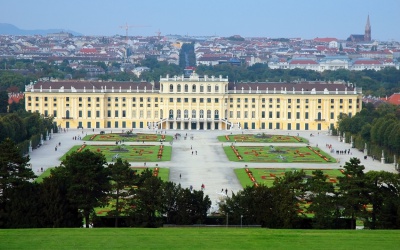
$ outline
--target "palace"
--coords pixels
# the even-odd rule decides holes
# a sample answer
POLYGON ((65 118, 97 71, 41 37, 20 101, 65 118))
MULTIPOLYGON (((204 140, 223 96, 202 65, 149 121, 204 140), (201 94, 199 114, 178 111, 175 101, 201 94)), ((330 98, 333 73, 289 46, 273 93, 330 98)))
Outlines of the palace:
POLYGON ((362 102, 362 89, 341 81, 330 82, 320 81, 272 82, 229 82, 227 78, 219 77, 200 76, 193 72, 189 77, 179 76, 160 78, 160 82, 126 82, 104 81, 43 81, 27 85, 25 91, 25 103, 27 111, 38 112, 46 116, 52 115, 57 125, 66 128, 107 128, 136 129, 217 130, 240 129, 266 129, 303 130, 327 130, 336 125, 339 114, 346 114, 352 116, 361 110, 362 102))

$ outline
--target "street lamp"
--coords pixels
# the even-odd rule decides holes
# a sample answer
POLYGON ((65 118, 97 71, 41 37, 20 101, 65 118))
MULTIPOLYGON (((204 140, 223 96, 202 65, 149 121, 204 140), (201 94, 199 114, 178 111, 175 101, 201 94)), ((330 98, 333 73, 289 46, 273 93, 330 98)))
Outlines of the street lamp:
POLYGON ((241 221, 240 225, 241 223, 241 229, 242 227, 242 221, 243 215, 241 215, 241 221))

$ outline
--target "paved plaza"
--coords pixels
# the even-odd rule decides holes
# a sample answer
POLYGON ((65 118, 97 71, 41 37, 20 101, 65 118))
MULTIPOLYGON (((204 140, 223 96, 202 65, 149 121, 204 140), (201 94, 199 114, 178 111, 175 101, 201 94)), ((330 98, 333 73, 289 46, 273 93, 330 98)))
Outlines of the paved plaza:
MULTIPOLYGON (((273 130, 264 131, 248 130, 221 131, 167 130, 167 135, 173 135, 179 132, 182 136, 173 141, 171 161, 165 162, 154 162, 146 163, 147 167, 155 167, 156 163, 160 168, 170 168, 170 181, 181 184, 182 187, 190 187, 191 184, 194 189, 201 189, 201 184, 205 185, 205 194, 209 195, 214 205, 222 189, 229 189, 228 196, 232 191, 236 193, 242 188, 233 170, 236 168, 244 168, 246 164, 250 168, 264 168, 268 167, 275 168, 339 168, 352 157, 358 157, 367 170, 382 170, 395 172, 394 164, 383 164, 378 160, 374 160, 371 158, 364 160, 364 154, 356 149, 351 148, 349 143, 338 142, 338 136, 329 136, 326 132, 308 131, 295 131, 273 130), (250 133, 254 134, 263 132, 268 134, 297 135, 306 138, 309 142, 311 146, 318 146, 333 157, 338 160, 338 163, 321 164, 307 163, 263 163, 241 162, 230 162, 224 152, 223 145, 227 146, 232 143, 222 143, 217 140, 217 136, 222 135, 237 134, 241 134, 242 132, 246 134, 250 133), (332 154, 326 146, 327 144, 331 144, 334 151, 339 150, 346 150, 350 149, 350 154, 339 155, 334 152, 332 154), (188 138, 183 140, 187 132, 188 138), (193 139, 189 138, 193 135, 193 139)), ((69 129, 68 131, 55 134, 39 148, 30 153, 32 168, 37 175, 40 175, 41 168, 45 169, 60 165, 59 158, 67 152, 73 145, 82 145, 84 141, 73 140, 73 136, 78 136, 83 137, 87 134, 99 133, 101 130, 107 133, 115 132, 122 132, 122 130, 110 129, 88 129, 69 129), (54 149, 57 145, 57 151, 54 149)), ((281 143, 277 144, 271 143, 264 144, 256 143, 247 143, 237 142, 236 146, 257 145, 285 145, 281 143)), ((86 141, 85 144, 113 144, 113 142, 86 141)), ((155 131, 147 130, 140 130, 134 129, 134 133, 155 133, 155 131)), ((144 162, 132 162, 131 166, 144 166, 144 162)), ((124 144, 128 145, 143 144, 143 143, 130 142, 124 144)), ((145 142, 145 144, 158 145, 158 142, 145 142)), ((297 142, 297 146, 302 145, 297 142)))

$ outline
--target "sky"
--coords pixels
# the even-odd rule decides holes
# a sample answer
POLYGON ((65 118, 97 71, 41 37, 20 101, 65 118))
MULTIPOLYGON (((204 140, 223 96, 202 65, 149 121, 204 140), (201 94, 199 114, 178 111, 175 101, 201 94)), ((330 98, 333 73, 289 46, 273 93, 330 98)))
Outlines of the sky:
POLYGON ((163 36, 170 34, 196 36, 223 36, 240 35, 244 37, 298 38, 309 39, 320 37, 332 37, 345 40, 351 34, 364 34, 367 17, 369 14, 372 30, 372 39, 381 41, 400 40, 400 0, 227 0, 107 0, 0 0, 0 23, 10 23, 22 29, 49 29, 58 28, 78 32, 84 35, 125 35, 125 28, 120 28, 126 24, 133 26, 128 31, 131 36, 155 36, 159 30, 163 36))

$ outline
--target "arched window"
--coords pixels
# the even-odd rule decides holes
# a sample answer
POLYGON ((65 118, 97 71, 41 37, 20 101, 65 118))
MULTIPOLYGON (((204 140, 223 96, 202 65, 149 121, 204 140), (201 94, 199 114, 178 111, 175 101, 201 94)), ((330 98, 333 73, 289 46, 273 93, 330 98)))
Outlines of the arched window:
POLYGON ((211 119, 211 110, 207 110, 207 118, 210 119, 211 119))
POLYGON ((169 119, 173 119, 173 111, 171 108, 169 111, 169 119))
POLYGON ((192 92, 196 92, 196 85, 194 83, 192 86, 192 92))
POLYGON ((321 112, 318 112, 318 119, 320 122, 321 118, 321 112))
POLYGON ((181 117, 181 111, 179 108, 177 111, 177 119, 180 119, 181 117))
POLYGON ((184 86, 184 92, 188 92, 188 85, 186 83, 184 86))
POLYGON ((219 92, 219 86, 217 85, 215 85, 215 91, 216 93, 219 92))
POLYGON ((70 111, 68 110, 66 110, 66 118, 69 119, 70 115, 70 111))
POLYGON ((204 91, 204 86, 202 85, 200 85, 200 92, 203 93, 204 91))
POLYGON ((215 115, 215 119, 219 119, 219 111, 217 110, 215 110, 214 117, 215 115))
POLYGON ((181 92, 181 85, 179 83, 177 86, 177 92, 181 92))
POLYGON ((228 110, 225 109, 225 117, 223 118, 227 119, 228 117, 228 110))
POLYGON ((173 84, 170 84, 170 92, 173 92, 173 84))
POLYGON ((164 110, 160 109, 160 119, 163 119, 163 111, 164 110))
POLYGON ((200 110, 199 115, 201 119, 204 118, 204 110, 200 110))
POLYGON ((184 118, 187 119, 188 119, 188 110, 184 110, 184 118))
POLYGON ((192 110, 192 118, 196 118, 196 110, 192 110))
POLYGON ((207 88, 207 92, 211 92, 211 85, 208 85, 207 88))

